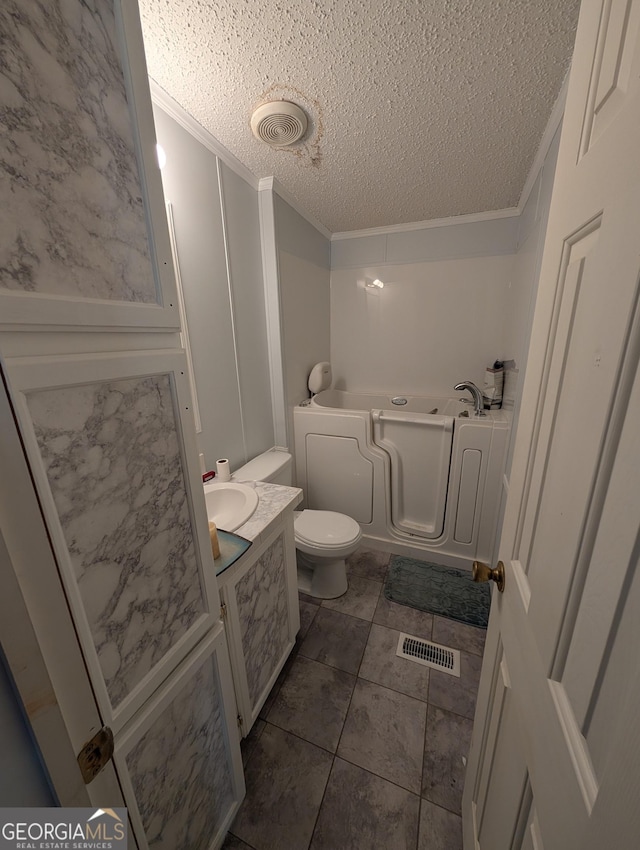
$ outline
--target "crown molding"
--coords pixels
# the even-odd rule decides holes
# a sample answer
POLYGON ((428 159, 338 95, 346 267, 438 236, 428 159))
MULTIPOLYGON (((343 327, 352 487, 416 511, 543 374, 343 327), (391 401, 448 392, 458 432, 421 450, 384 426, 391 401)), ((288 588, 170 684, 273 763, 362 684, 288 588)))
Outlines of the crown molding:
POLYGON ((516 207, 492 211, 393 225, 333 233, 310 214, 304 208, 275 177, 259 178, 195 119, 154 80, 149 78, 152 102, 161 108, 240 177, 256 190, 268 189, 274 192, 325 237, 331 241, 335 241, 407 232, 507 218, 520 215, 528 199, 564 114, 569 78, 568 70, 554 105, 516 207))
POLYGON ((551 113, 523 188, 518 204, 518 213, 522 212, 528 200, 539 173, 542 168, 555 134, 563 119, 567 95, 570 72, 570 68, 566 74, 562 85, 553 107, 551 113))
POLYGON ((258 187, 259 191, 269 189, 275 193, 298 213, 302 217, 324 236, 328 240, 332 240, 332 233, 322 224, 304 209, 293 196, 284 187, 274 176, 259 179, 258 187))
POLYGON ((257 190, 259 181, 255 174, 251 171, 207 130, 199 123, 153 79, 149 78, 150 89, 152 102, 163 110, 233 171, 253 188, 257 190))
POLYGON ((519 199, 517 207, 438 219, 358 230, 332 233, 332 241, 414 231, 437 227, 451 226, 519 216, 522 212, 545 160, 556 132, 561 124, 563 118, 568 88, 570 68, 566 74, 545 129, 519 199))
POLYGON ((515 207, 500 210, 477 213, 423 221, 364 229, 355 231, 337 232, 332 235, 331 240, 335 241, 372 236, 385 235, 422 230, 441 227, 466 224, 513 217, 520 215, 520 210, 515 207))

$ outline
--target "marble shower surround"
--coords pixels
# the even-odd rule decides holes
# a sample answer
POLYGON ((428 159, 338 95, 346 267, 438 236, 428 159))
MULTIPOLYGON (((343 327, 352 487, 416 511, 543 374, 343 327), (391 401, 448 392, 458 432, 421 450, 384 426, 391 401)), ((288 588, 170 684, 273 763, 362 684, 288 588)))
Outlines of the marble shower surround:
POLYGON ((190 678, 187 686, 161 714, 128 755, 126 759, 149 846, 158 850, 206 850, 233 800, 233 792, 229 761, 224 739, 224 727, 214 663, 211 659, 190 678))
POLYGON ((0 40, 2 44, 0 126, 0 170, 6 185, 5 202, 0 208, 0 288, 33 293, 153 303, 157 302, 140 181, 123 74, 116 39, 113 0, 28 0, 4 0, 0 6, 0 40))
POLYGON ((280 536, 262 555, 255 564, 239 581, 236 587, 236 593, 251 705, 255 705, 267 684, 277 662, 282 656, 289 639, 289 623, 286 578, 283 566, 284 560, 283 540, 280 536))
POLYGON ((155 376, 29 392, 27 400, 41 454, 110 699, 114 706, 121 702, 206 609, 196 556, 169 376, 155 376))

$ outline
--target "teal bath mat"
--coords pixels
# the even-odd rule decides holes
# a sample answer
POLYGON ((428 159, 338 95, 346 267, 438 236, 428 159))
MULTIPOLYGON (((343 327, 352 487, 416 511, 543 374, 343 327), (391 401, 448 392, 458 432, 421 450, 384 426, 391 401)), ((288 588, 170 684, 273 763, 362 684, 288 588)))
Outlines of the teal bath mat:
POLYGON ((471 572, 437 565, 402 556, 392 556, 387 579, 384 588, 384 594, 387 599, 396 603, 455 620, 470 625, 487 628, 491 596, 488 584, 477 584, 473 582, 471 572))

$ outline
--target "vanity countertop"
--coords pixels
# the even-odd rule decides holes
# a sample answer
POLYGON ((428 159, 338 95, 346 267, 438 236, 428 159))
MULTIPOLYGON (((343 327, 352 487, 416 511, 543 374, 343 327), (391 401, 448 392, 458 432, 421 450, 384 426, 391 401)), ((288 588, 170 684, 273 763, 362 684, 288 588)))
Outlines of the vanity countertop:
POLYGON ((303 497, 302 490, 298 488, 261 482, 241 482, 255 487, 259 497, 258 507, 248 521, 236 529, 235 533, 255 543, 266 537, 270 532, 272 527, 284 511, 288 509, 292 510, 301 502, 303 497))

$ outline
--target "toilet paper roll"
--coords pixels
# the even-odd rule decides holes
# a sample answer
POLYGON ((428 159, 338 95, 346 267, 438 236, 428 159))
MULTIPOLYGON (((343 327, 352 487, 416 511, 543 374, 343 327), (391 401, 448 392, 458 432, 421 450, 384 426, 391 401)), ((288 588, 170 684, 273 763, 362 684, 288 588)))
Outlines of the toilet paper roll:
POLYGON ((231 473, 230 469, 229 460, 224 458, 216 460, 216 469, 217 477, 220 482, 230 481, 231 477, 231 473))

